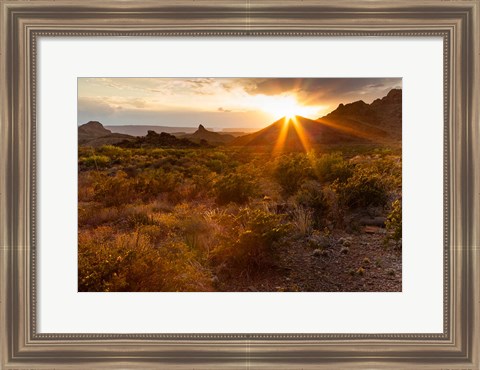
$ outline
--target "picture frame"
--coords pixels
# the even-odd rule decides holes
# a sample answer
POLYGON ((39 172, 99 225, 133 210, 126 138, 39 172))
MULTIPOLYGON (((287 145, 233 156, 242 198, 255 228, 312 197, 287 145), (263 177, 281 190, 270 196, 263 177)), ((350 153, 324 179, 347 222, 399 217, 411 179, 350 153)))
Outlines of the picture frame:
POLYGON ((479 151, 479 36, 480 4, 478 0, 452 1, 431 0, 365 1, 212 1, 89 1, 71 0, 17 1, 1 0, 1 59, 0 78, 1 125, 0 198, 2 203, 0 222, 1 251, 0 324, 1 367, 7 369, 34 368, 295 368, 370 368, 479 369, 480 296, 479 221, 480 202, 479 151), (39 333, 37 329, 36 260, 36 179, 39 175, 36 165, 37 67, 36 63, 37 41, 42 36, 54 37, 137 36, 223 36, 252 37, 355 36, 442 37, 444 42, 444 204, 445 208, 444 273, 444 331, 439 334, 271 334, 267 333, 209 334, 71 334, 39 333))

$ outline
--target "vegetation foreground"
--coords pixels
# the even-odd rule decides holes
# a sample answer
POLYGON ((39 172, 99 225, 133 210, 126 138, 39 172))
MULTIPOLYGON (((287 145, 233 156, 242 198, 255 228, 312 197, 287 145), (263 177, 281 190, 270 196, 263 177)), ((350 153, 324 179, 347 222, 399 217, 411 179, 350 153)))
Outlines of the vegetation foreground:
POLYGON ((300 152, 285 153, 272 157, 271 152, 236 147, 160 148, 134 148, 106 145, 97 148, 79 146, 79 226, 78 291, 368 291, 401 291, 401 150, 363 145, 316 149, 308 153, 300 152))

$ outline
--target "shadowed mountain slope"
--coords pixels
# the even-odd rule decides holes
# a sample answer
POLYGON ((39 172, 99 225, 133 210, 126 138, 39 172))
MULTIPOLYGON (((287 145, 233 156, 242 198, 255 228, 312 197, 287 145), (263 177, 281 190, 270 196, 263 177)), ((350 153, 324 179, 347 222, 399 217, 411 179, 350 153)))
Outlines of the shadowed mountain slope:
POLYGON ((402 114, 402 89, 393 89, 384 98, 376 100, 370 104, 360 101, 347 104, 340 104, 336 110, 327 115, 316 120, 312 120, 299 116, 288 119, 284 117, 261 130, 254 133, 235 138, 230 144, 234 146, 271 146, 278 149, 291 150, 305 149, 316 144, 345 144, 368 143, 383 144, 397 142, 401 142, 402 114))
POLYGON ((235 139, 231 144, 235 146, 270 146, 277 147, 278 150, 290 150, 307 149, 315 144, 328 144, 362 142, 367 142, 362 138, 328 125, 323 124, 317 121, 308 119, 300 116, 296 116, 289 119, 285 117, 277 121, 265 128, 252 134, 242 136, 235 139))
POLYGON ((348 104, 340 104, 337 109, 325 116, 317 119, 318 122, 329 125, 374 142, 380 142, 401 141, 402 135, 402 89, 392 89, 384 98, 374 100, 370 105, 362 101, 358 101, 348 104))

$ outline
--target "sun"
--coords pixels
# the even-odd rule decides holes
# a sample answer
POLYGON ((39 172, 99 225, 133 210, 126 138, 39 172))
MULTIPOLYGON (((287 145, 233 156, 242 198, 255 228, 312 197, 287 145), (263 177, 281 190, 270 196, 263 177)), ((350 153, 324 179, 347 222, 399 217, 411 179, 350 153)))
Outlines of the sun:
POLYGON ((284 117, 288 120, 293 118, 295 115, 299 115, 303 109, 297 102, 295 98, 291 97, 287 97, 283 98, 279 98, 277 102, 272 103, 272 113, 284 117))
POLYGON ((300 104, 297 100, 295 96, 291 95, 283 96, 268 96, 262 95, 257 97, 257 105, 260 109, 278 119, 284 117, 288 120, 293 118, 297 115, 303 116, 307 116, 311 115, 315 113, 316 109, 315 107, 304 106, 300 104))

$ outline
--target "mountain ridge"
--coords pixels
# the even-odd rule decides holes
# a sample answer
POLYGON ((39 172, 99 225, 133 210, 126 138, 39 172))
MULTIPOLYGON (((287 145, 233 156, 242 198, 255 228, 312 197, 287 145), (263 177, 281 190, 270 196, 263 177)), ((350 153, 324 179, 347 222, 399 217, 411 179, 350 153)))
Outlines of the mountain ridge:
POLYGON ((264 128, 249 134, 238 136, 210 131, 202 124, 191 134, 179 133, 174 135, 162 131, 160 134, 152 130, 148 130, 145 136, 135 136, 119 133, 114 133, 97 121, 90 121, 78 127, 78 133, 79 145, 99 146, 108 144, 119 145, 126 147, 164 146, 169 147, 190 147, 214 145, 282 147, 286 150, 296 150, 319 144, 372 143, 383 144, 387 143, 401 142, 402 134, 402 89, 392 89, 384 97, 379 98, 368 104, 361 100, 345 104, 339 104, 335 110, 315 120, 299 116, 287 118, 283 117, 264 128))
POLYGON ((317 119, 317 121, 327 124, 333 124, 347 131, 354 132, 363 137, 369 137, 374 141, 401 141, 402 127, 402 89, 391 89, 384 97, 376 99, 372 103, 368 104, 361 100, 346 104, 340 104, 335 110, 324 116, 317 119))
POLYGON ((289 119, 285 117, 254 133, 238 137, 229 144, 233 146, 283 146, 285 150, 294 149, 305 149, 306 144, 312 146, 318 144, 371 143, 380 144, 391 143, 401 141, 401 129, 402 89, 391 89, 387 95, 368 104, 361 100, 346 104, 340 104, 335 110, 324 116, 314 120, 299 116, 289 119))

